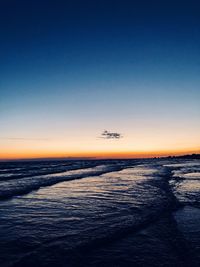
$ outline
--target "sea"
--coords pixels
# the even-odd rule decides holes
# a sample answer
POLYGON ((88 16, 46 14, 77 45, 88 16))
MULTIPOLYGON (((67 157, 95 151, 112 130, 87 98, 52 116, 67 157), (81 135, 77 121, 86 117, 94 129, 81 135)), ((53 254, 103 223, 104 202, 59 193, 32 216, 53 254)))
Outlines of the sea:
POLYGON ((165 267, 200 266, 200 160, 195 159, 163 158, 155 159, 81 160, 45 160, 0 162, 0 267, 41 267, 102 266, 165 267))

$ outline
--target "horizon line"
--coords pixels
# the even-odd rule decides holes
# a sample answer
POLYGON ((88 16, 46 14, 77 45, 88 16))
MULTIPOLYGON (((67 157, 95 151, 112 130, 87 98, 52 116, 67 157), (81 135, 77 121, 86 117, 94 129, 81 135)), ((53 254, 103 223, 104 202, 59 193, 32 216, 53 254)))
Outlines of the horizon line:
POLYGON ((22 157, 18 157, 0 158, 0 162, 11 161, 23 161, 40 160, 81 160, 88 159, 92 160, 109 159, 150 159, 157 158, 176 157, 182 156, 199 155, 200 151, 186 151, 184 152, 174 152, 169 153, 165 152, 161 153, 139 153, 134 155, 130 153, 118 153, 118 155, 113 153, 107 154, 109 155, 80 156, 49 156, 45 157, 45 156, 22 157))

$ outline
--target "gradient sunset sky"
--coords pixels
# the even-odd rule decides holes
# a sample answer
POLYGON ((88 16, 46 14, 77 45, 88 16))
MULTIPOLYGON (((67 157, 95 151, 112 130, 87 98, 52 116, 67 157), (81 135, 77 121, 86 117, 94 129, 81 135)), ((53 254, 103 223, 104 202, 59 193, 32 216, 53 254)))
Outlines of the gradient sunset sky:
POLYGON ((199 1, 113 1, 109 0, 91 1, 51 1, 37 0, 33 1, 2 0, 0 6, 0 158, 65 157, 74 156, 132 157, 200 152, 200 5, 199 1), (99 138, 104 130, 121 133, 124 138, 114 139, 99 138))

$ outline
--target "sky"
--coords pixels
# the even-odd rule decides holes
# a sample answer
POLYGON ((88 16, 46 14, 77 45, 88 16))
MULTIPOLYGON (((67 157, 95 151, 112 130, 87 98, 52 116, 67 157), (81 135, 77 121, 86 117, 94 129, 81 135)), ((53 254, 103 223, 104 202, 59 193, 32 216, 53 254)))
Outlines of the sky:
POLYGON ((15 158, 93 156, 102 157, 142 157, 200 152, 200 30, 199 1, 116 1, 109 0, 93 1, 66 1, 36 0, 32 1, 12 0, 1 0, 0 5, 0 159, 15 158), (120 138, 101 138, 104 131, 119 133, 120 138))

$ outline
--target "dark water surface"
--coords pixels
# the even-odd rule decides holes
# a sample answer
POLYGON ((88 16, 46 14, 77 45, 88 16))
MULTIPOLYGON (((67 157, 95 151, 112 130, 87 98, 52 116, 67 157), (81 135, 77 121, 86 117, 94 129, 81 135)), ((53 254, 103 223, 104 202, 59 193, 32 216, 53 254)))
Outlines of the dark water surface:
POLYGON ((171 159, 167 160, 155 159, 151 160, 88 160, 66 161, 14 162, 0 163, 0 266, 4 267, 61 266, 200 266, 200 160, 171 159))

